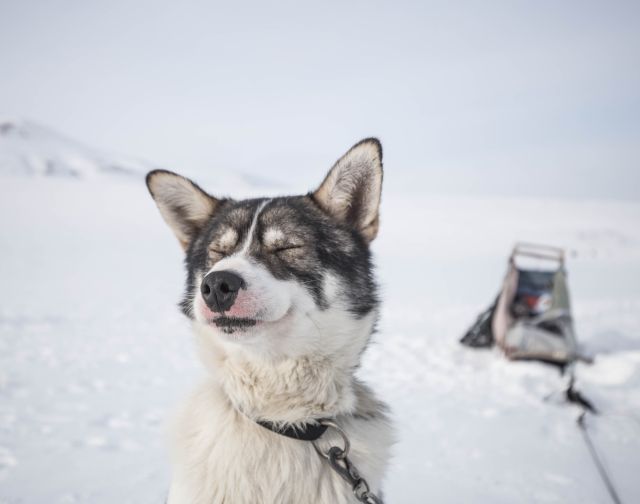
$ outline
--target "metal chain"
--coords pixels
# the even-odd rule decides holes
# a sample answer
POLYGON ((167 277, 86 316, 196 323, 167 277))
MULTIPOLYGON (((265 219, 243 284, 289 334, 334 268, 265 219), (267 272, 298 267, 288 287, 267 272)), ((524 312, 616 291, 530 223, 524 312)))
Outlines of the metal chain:
POLYGON ((350 447, 350 443, 344 431, 336 424, 329 420, 322 420, 322 424, 332 428, 338 432, 342 438, 344 443, 344 449, 337 446, 332 446, 325 452, 321 450, 315 442, 313 443, 316 450, 319 455, 327 460, 331 468, 350 485, 355 496, 359 502, 366 504, 383 504, 383 501, 371 491, 367 482, 359 473, 348 457, 350 447))

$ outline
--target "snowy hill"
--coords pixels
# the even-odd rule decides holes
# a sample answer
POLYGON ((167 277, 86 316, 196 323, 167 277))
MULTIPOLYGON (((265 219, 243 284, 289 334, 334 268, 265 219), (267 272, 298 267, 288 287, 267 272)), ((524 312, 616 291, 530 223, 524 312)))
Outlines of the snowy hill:
POLYGON ((150 167, 144 163, 110 153, 105 153, 68 138, 51 129, 27 120, 0 120, 0 174, 28 175, 85 178, 100 174, 141 175, 150 167))
MULTIPOLYGON (((111 152, 99 150, 67 137, 50 128, 28 120, 0 119, 0 176, 52 177, 78 179, 89 179, 98 176, 122 176, 137 180, 145 175, 148 171, 161 166, 111 152)), ((288 184, 278 179, 266 178, 254 173, 245 173, 213 168, 208 171, 195 177, 200 183, 213 185, 219 194, 228 193, 246 197, 264 195, 266 191, 275 194, 288 191, 288 184)), ((194 176, 188 172, 188 166, 174 169, 187 176, 194 176)))

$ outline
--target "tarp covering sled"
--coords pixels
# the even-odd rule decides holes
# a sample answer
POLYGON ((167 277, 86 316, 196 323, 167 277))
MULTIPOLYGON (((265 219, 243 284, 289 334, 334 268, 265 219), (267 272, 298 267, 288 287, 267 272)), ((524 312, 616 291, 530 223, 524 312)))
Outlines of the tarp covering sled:
POLYGON ((515 246, 509 259, 508 269, 500 292, 494 303, 480 316, 462 339, 461 343, 473 347, 499 346, 509 359, 533 359, 563 365, 571 363, 579 357, 571 312, 563 249, 548 246, 520 243, 515 246))

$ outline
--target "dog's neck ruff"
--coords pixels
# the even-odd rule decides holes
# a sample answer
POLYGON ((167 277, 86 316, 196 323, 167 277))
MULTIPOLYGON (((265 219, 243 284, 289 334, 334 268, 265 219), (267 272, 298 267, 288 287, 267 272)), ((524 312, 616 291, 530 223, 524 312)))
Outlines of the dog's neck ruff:
POLYGON ((320 423, 320 421, 313 423, 306 423, 300 426, 291 426, 281 427, 272 422, 263 420, 254 420, 257 424, 277 434, 290 438, 302 441, 307 441, 312 442, 317 440, 325 433, 328 428, 327 425, 320 423))
POLYGON ((237 410, 254 422, 259 419, 270 422, 279 427, 289 425, 299 427, 307 423, 314 424, 321 419, 335 418, 338 414, 351 414, 356 408, 356 395, 354 390, 353 379, 349 372, 337 368, 335 362, 327 358, 314 358, 306 357, 281 359, 273 362, 250 358, 237 352, 226 352, 226 348, 216 347, 211 355, 215 360, 210 361, 210 369, 233 408, 237 410))

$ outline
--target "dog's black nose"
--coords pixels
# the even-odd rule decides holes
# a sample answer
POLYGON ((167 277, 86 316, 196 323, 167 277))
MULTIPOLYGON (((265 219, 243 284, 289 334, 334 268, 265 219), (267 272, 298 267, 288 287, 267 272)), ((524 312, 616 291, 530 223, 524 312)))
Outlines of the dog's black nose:
POLYGON ((203 280, 201 286, 201 292, 207 305, 212 311, 221 313, 228 310, 235 302, 238 292, 242 288, 247 288, 243 278, 231 271, 217 271, 208 274, 203 280))

